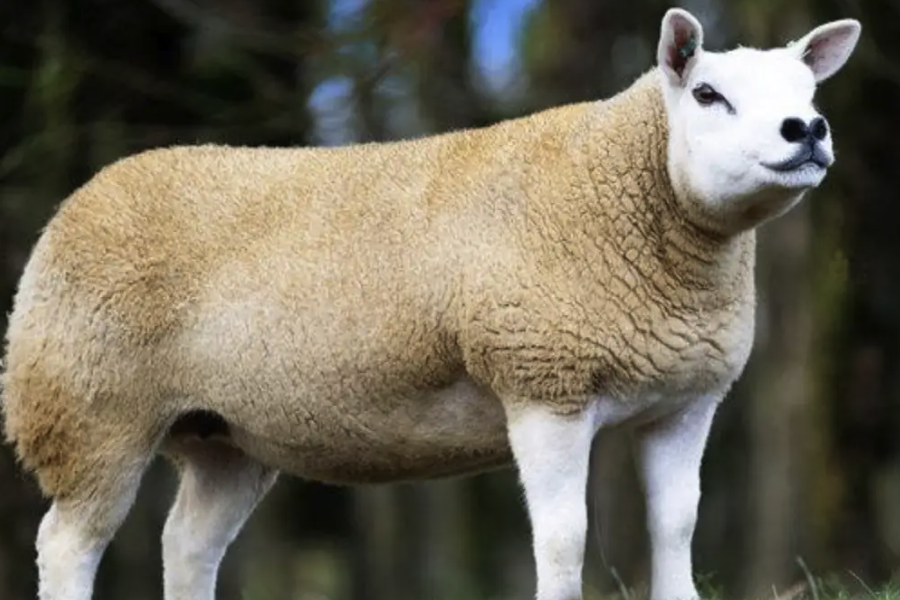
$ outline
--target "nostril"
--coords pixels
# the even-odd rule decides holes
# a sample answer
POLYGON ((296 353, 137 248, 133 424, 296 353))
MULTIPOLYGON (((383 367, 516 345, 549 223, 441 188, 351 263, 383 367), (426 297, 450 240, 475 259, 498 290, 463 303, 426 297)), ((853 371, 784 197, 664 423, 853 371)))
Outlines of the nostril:
POLYGON ((780 131, 783 138, 789 142, 799 142, 809 137, 810 131, 805 122, 798 118, 794 117, 784 119, 780 131))
POLYGON ((823 117, 815 117, 810 124, 810 131, 815 139, 821 141, 827 137, 829 130, 828 124, 823 117))

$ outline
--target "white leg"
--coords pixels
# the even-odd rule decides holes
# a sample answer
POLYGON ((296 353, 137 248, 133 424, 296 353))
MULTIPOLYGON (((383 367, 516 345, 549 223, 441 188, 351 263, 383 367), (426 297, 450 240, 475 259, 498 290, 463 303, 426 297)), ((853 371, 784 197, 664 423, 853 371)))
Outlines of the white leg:
POLYGON ((277 473, 245 455, 242 451, 216 441, 181 440, 174 453, 182 464, 181 481, 175 502, 164 527, 163 538, 164 600, 214 600, 218 568, 230 543, 234 540, 253 510, 275 481, 277 473))
POLYGON ((535 405, 507 407, 508 435, 525 493, 532 529, 533 547, 537 577, 537 600, 580 600, 582 596, 582 571, 587 525, 586 492, 591 444, 597 427, 593 409, 577 416, 562 417, 554 414, 546 407, 535 405))
POLYGON ((651 600, 691 600, 699 597, 693 581, 691 546, 701 492, 700 479, 701 461, 712 420, 719 401, 718 397, 702 398, 675 414, 638 429, 637 439, 643 482, 647 499, 647 515, 651 546, 651 600))
POLYGON ((92 488, 82 501, 55 501, 42 519, 37 536, 38 596, 40 600, 91 600, 96 573, 104 551, 133 504, 143 470, 143 465, 138 469, 124 473, 104 483, 109 485, 92 488))
POLYGON ((95 577, 101 558, 109 540, 92 534, 79 525, 79 521, 54 503, 41 521, 37 539, 39 582, 39 600, 90 600, 95 577))

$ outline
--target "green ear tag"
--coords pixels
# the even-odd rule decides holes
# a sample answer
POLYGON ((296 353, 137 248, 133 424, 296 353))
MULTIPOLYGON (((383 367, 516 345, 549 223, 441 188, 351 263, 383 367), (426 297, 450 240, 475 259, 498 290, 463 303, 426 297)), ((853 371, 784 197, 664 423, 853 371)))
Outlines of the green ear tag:
POLYGON ((682 58, 686 60, 694 55, 697 45, 696 38, 692 36, 687 41, 683 47, 678 50, 679 54, 682 58))

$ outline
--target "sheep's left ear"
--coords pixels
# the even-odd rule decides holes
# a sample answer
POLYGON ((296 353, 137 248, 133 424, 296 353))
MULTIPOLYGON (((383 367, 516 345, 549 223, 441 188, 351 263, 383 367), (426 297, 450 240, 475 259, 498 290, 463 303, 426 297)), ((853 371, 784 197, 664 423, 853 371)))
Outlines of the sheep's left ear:
POLYGON ((821 82, 830 77, 843 67, 857 45, 861 32, 861 24, 856 19, 844 19, 825 24, 815 28, 798 41, 788 44, 788 49, 792 51, 806 64, 810 67, 817 83, 821 82))
POLYGON ((657 63, 673 86, 684 86, 687 81, 690 71, 697 62, 702 53, 703 31, 701 24, 692 14, 685 10, 677 8, 667 10, 662 20, 657 55, 657 63))

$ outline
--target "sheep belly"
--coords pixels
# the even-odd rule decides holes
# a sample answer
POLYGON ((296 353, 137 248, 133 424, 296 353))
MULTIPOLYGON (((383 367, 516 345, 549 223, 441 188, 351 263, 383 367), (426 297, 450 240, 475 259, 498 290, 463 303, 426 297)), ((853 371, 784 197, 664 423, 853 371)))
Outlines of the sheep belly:
POLYGON ((415 311, 385 297, 365 303, 349 294, 321 303, 288 309, 285 301, 265 300, 257 293, 208 305, 185 331, 174 352, 179 378, 170 382, 185 399, 183 408, 214 411, 226 419, 233 442, 258 460, 286 472, 316 480, 353 483, 425 478, 463 473, 508 463, 511 459, 506 439, 505 414, 497 396, 475 384, 467 375, 451 335, 423 310, 415 311))
POLYGON ((507 465, 512 459, 507 443, 504 412, 498 400, 478 387, 465 375, 448 384, 428 390, 375 390, 370 394, 360 393, 341 396, 318 395, 305 400, 294 398, 267 398, 265 403, 247 403, 243 409, 225 409, 233 443, 262 462, 297 476, 333 483, 368 483, 431 478, 470 473, 507 465))

